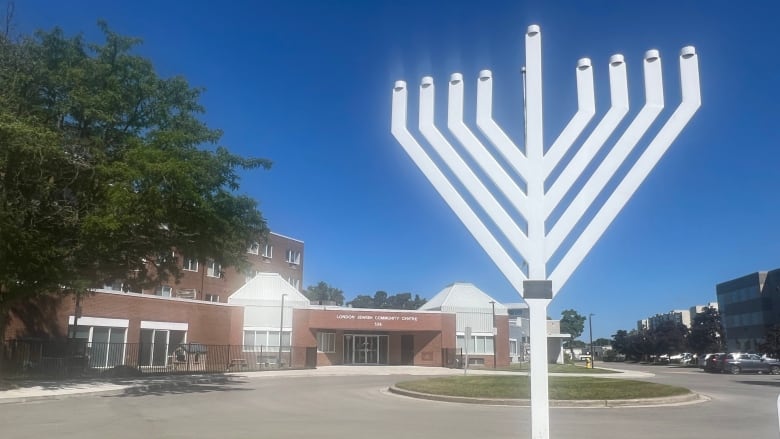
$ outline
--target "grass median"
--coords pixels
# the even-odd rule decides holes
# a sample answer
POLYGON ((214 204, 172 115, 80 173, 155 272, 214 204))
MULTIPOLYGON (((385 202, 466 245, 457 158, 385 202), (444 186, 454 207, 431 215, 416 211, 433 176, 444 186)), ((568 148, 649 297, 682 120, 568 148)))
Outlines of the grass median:
MULTIPOLYGON (((549 399, 554 400, 611 400, 676 396, 690 393, 690 389, 641 381, 606 378, 584 377, 557 377, 549 377, 549 399)), ((396 383, 396 387, 411 391, 439 395, 481 398, 530 399, 530 380, 528 376, 504 376, 468 376, 435 378, 396 383)))
MULTIPOLYGON (((597 368, 587 368, 581 365, 567 364, 548 364, 548 373, 566 373, 589 374, 606 374, 623 373, 619 371, 597 368)), ((529 363, 525 362, 526 363, 515 363, 506 368, 500 370, 523 372, 529 372, 529 363)))

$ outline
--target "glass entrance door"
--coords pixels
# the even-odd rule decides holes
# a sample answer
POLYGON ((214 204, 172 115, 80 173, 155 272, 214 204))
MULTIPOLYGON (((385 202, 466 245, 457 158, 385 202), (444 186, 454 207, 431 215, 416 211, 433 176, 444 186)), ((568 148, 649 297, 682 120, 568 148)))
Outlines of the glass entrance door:
POLYGON ((356 358, 356 363, 361 364, 373 364, 377 363, 378 355, 378 336, 355 336, 356 358))
POLYGON ((388 335, 383 335, 344 334, 344 364, 387 364, 388 340, 388 335))

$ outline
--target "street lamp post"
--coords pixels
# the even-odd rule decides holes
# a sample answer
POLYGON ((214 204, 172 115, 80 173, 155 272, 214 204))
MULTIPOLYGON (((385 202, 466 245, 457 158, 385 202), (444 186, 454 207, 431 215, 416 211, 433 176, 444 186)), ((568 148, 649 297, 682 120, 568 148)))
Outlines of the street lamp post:
POLYGON ((595 354, 593 345, 592 328, 592 318, 595 314, 590 312, 588 320, 589 324, 590 346, 590 352, 592 364, 595 359, 595 354))
POLYGON ((278 368, 281 368, 282 354, 282 340, 284 317, 284 306, 285 298, 288 294, 281 294, 280 318, 279 344, 277 364, 278 368))
POLYGON ((497 329, 496 325, 495 306, 495 301, 491 300, 490 303, 492 307, 492 317, 493 351, 493 363, 494 369, 496 368, 497 356, 496 341, 497 329))

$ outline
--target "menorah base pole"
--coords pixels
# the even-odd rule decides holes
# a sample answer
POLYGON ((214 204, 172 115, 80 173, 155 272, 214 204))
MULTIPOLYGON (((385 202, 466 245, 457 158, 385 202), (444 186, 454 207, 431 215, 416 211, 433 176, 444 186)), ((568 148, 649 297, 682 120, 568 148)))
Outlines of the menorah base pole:
POLYGON ((526 298, 525 300, 529 307, 530 317, 529 321, 530 341, 531 423, 531 439, 549 439, 549 404, 548 381, 548 352, 547 329, 547 308, 552 299, 536 299, 526 298))

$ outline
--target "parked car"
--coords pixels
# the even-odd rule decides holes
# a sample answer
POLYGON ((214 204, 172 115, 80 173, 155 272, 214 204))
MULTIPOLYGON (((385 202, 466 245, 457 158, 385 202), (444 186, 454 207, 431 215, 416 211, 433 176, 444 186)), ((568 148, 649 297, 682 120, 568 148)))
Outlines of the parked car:
POLYGON ((704 358, 704 362, 703 367, 704 371, 711 372, 720 372, 722 368, 722 364, 720 359, 727 354, 724 353, 713 353, 707 354, 704 358))
POLYGON ((763 358, 757 354, 739 353, 731 353, 724 356, 723 361, 723 366, 722 370, 730 373, 737 374, 744 372, 769 373, 776 375, 780 374, 780 361, 769 358, 763 358))
POLYGON ((672 364, 680 364, 685 366, 695 364, 696 356, 691 353, 683 353, 670 356, 668 361, 672 364))

